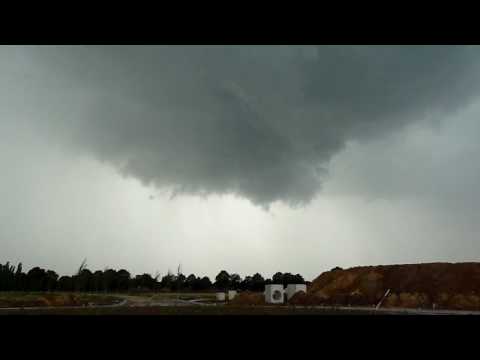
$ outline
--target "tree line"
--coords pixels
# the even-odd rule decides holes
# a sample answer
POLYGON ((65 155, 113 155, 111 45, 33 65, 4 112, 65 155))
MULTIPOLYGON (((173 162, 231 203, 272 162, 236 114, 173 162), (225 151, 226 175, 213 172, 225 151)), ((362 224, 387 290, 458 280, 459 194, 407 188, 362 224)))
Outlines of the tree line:
POLYGON ((286 285, 296 283, 306 283, 300 274, 283 273, 278 272, 271 278, 265 279, 259 272, 244 278, 235 273, 230 274, 224 270, 220 271, 213 282, 206 276, 200 277, 193 274, 186 276, 179 271, 175 274, 169 271, 166 275, 160 278, 158 274, 154 276, 146 273, 139 275, 133 276, 125 269, 116 270, 112 269, 98 270, 93 272, 88 269, 84 260, 75 275, 69 276, 59 276, 55 271, 34 267, 25 273, 20 262, 16 267, 8 262, 4 265, 0 264, 0 291, 57 291, 80 292, 121 292, 144 291, 216 291, 220 290, 263 291, 266 284, 281 284, 286 285))

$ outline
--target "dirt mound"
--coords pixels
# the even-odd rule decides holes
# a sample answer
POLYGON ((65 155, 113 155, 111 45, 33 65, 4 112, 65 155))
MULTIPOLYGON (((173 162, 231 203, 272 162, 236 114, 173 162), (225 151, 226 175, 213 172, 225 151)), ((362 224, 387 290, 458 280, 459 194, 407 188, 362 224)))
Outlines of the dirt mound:
POLYGON ((316 301, 311 297, 302 291, 295 294, 289 299, 288 303, 292 305, 305 306, 311 305, 315 305, 316 301))
POLYGON ((229 304, 236 305, 261 305, 265 304, 265 300, 264 295, 263 293, 244 291, 246 292, 240 292, 235 298, 230 301, 229 300, 229 304))
POLYGON ((377 304, 389 288, 391 293, 383 300, 382 307, 433 308, 435 303, 435 308, 480 310, 480 263, 429 263, 427 264, 414 264, 356 267, 344 270, 337 269, 323 273, 313 281, 307 295, 295 295, 290 302, 305 305, 321 304, 326 305, 346 305, 369 306, 377 304))

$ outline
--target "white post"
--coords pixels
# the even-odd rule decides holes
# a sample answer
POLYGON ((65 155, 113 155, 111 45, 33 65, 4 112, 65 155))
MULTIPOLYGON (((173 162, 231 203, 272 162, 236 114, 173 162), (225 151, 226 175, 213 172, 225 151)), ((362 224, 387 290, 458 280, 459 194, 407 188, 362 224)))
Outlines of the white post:
POLYGON ((382 298, 377 305, 375 309, 378 310, 380 307, 385 298, 387 297, 390 291, 390 289, 388 289, 382 298))

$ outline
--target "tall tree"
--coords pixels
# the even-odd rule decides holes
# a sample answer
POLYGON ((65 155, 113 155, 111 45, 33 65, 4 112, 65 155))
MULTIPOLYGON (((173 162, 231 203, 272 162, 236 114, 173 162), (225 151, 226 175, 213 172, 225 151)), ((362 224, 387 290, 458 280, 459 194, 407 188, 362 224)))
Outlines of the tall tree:
POLYGON ((172 274, 169 269, 167 275, 163 276, 161 280, 161 287, 165 289, 171 289, 173 284, 176 279, 175 275, 172 274))
POLYGON ((105 292, 109 292, 116 291, 118 290, 117 283, 117 275, 115 270, 113 269, 106 269, 103 273, 103 288, 105 292))
POLYGON ((77 274, 75 275, 79 275, 82 271, 82 270, 86 269, 87 265, 87 259, 85 258, 82 262, 77 271, 77 274))
POLYGON ((209 290, 211 289, 213 285, 209 277, 205 276, 198 281, 198 290, 209 290))
POLYGON ((172 283, 171 290, 174 291, 179 291, 183 289, 185 285, 185 283, 186 277, 182 274, 181 273, 177 275, 172 283))
POLYGON ((236 290, 239 289, 242 279, 241 280, 241 276, 235 273, 230 275, 229 287, 232 289, 236 290))
POLYGON ((130 279, 130 274, 127 270, 123 269, 122 269, 117 272, 118 290, 121 291, 127 291, 129 287, 130 279))
POLYGON ((240 289, 245 291, 246 290, 251 291, 252 289, 252 277, 250 276, 246 276, 243 281, 242 281, 240 285, 240 289))
POLYGON ((294 276, 290 273, 288 272, 283 274, 283 282, 282 282, 285 287, 289 284, 291 284, 295 283, 295 281, 294 276))
POLYGON ((69 292, 74 290, 74 286, 72 277, 68 276, 61 276, 58 281, 58 289, 61 291, 69 292))
POLYGON ((197 277, 193 274, 191 274, 186 278, 185 283, 185 287, 189 289, 194 290, 196 281, 197 281, 197 277))
POLYGON ((5 291, 13 290, 15 285, 15 267, 11 265, 8 261, 5 265, 0 265, 0 290, 7 290, 5 291))
POLYGON ((138 287, 150 290, 155 290, 157 287, 157 279, 155 278, 151 278, 153 277, 149 274, 144 273, 144 274, 136 276, 136 287, 138 287))
POLYGON ((215 287, 220 290, 227 290, 230 284, 230 276, 227 271, 223 270, 219 272, 215 279, 215 287))
POLYGON ((93 275, 91 271, 89 269, 85 268, 81 268, 80 272, 76 275, 73 278, 74 284, 74 288, 76 291, 87 292, 92 290, 93 288, 93 275))
POLYGON ((265 281, 262 275, 258 273, 257 273, 252 276, 252 283, 251 290, 254 291, 264 291, 265 287, 265 281))
POLYGON ((293 279, 295 284, 305 284, 305 280, 304 279, 300 274, 296 274, 293 279))
POLYGON ((27 290, 25 289, 26 285, 25 281, 26 283, 25 277, 26 279, 26 274, 23 273, 22 264, 23 263, 19 263, 17 266, 17 268, 15 274, 15 290, 20 291, 27 290))
POLYGON ((59 276, 54 271, 50 270, 49 269, 46 273, 46 290, 48 291, 52 291, 56 290, 57 286, 57 281, 59 276))
POLYGON ((93 283, 92 290, 96 292, 100 292, 104 290, 104 278, 103 280, 104 275, 103 271, 99 270, 98 270, 93 273, 93 283))
POLYGON ((45 270, 40 268, 41 267, 35 267, 28 271, 26 281, 27 279, 27 285, 30 291, 45 291, 46 289, 46 283, 47 281, 46 276, 46 272, 45 270))
POLYGON ((272 280, 273 284, 283 284, 283 282, 284 276, 282 272, 277 272, 272 276, 272 280))

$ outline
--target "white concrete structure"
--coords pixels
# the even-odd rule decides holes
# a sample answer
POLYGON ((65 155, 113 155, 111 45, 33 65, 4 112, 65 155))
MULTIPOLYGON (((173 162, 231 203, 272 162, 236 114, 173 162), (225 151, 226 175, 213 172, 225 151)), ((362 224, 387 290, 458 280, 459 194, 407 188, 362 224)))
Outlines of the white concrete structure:
POLYGON ((278 304, 282 304, 284 301, 284 290, 283 285, 277 284, 269 284, 265 286, 265 302, 267 303, 278 304))
POLYGON ((229 290, 228 293, 228 300, 232 300, 236 297, 237 293, 237 291, 235 290, 229 290))
POLYGON ((225 293, 223 292, 218 292, 217 294, 216 292, 216 297, 217 301, 225 301, 225 293))
POLYGON ((286 289, 287 299, 288 300, 290 300, 293 296, 295 294, 298 292, 302 291, 305 293, 307 293, 307 289, 305 284, 289 284, 286 289))

